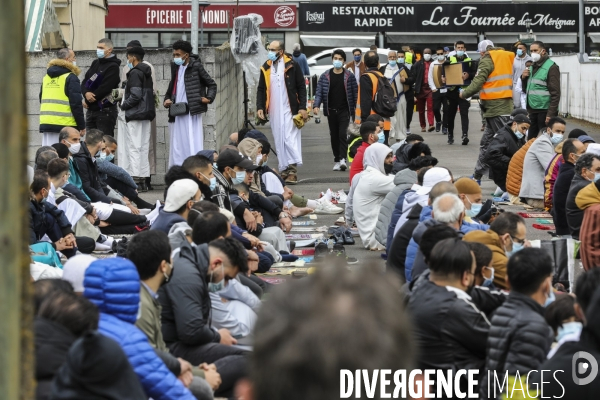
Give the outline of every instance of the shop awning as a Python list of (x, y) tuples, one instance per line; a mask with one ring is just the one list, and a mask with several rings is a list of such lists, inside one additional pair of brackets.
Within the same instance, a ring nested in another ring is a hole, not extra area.
[(25, 21), (26, 37), (25, 50), (31, 52), (51, 48), (56, 49), (67, 46), (62, 34), (57, 16), (53, 5), (52, 0), (25, 0)]
[(370, 35), (353, 36), (347, 35), (300, 35), (300, 38), (305, 46), (324, 47), (368, 47), (375, 43), (375, 34)]
[(389, 44), (423, 44), (434, 45), (438, 43), (452, 43), (458, 40), (462, 40), (467, 44), (473, 44), (477, 43), (477, 37), (476, 33), (464, 32), (450, 33), (427, 33), (427, 34), (411, 32), (394, 32), (390, 33), (386, 33), (387, 40)]
[(588, 34), (593, 43), (600, 43), (600, 33), (590, 33)]

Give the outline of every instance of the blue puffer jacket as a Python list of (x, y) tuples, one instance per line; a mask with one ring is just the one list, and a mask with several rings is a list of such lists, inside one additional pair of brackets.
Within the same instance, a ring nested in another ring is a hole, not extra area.
[[(408, 283), (412, 280), (412, 270), (415, 259), (419, 249), (419, 245), (415, 240), (415, 235), (418, 231), (422, 235), (422, 222), (432, 219), (432, 206), (425, 206), (421, 212), (420, 223), (415, 230), (407, 248), (407, 251), (405, 265), (405, 275)], [(489, 229), (489, 225), (484, 224), (470, 223), (462, 221), (461, 232), (465, 234), (471, 231), (478, 230), (486, 231)]]
[[(320, 77), (317, 86), (313, 107), (320, 107), (323, 103), (322, 112), (323, 110), (323, 115), (328, 116), (328, 98), (330, 83), (330, 74), (334, 70), (332, 69), (325, 71)], [(358, 94), (358, 87), (355, 76), (351, 71), (344, 69), (344, 87), (345, 85), (349, 110), (349, 114), (352, 118), (355, 114), (355, 110)]]
[(120, 344), (127, 357), (147, 395), (155, 400), (185, 399), (194, 400), (195, 398), (169, 370), (150, 345), (145, 334), (135, 326), (140, 300), (140, 279), (135, 266), (131, 261), (121, 258), (111, 258), (94, 261), (86, 271), (84, 282), (84, 296), (98, 306), (100, 313), (99, 332)]

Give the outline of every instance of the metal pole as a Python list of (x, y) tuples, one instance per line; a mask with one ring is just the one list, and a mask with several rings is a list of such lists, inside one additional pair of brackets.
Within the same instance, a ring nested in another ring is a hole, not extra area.
[(205, 9), (205, 7), (202, 7), (200, 18), (200, 39), (201, 47), (204, 47), (203, 34), (203, 13)]
[(584, 0), (579, 0), (579, 35), (578, 33), (579, 39), (579, 56), (580, 62), (584, 61), (585, 46), (585, 42), (584, 23), (585, 23), (584, 16)]
[(199, 6), (199, 0), (192, 0), (192, 11), (191, 32), (191, 36), (192, 54), (198, 54), (198, 28)]

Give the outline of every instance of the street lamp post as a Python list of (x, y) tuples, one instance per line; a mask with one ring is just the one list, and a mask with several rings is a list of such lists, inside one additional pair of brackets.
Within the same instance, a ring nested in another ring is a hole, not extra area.
[[(192, 51), (193, 54), (198, 54), (198, 36), (199, 31), (198, 26), (198, 19), (200, 15), (200, 47), (204, 47), (203, 36), (203, 15), (205, 8), (211, 4), (207, 2), (201, 2), (198, 0), (193, 0), (192, 3), (191, 39)], [(202, 13), (200, 14), (200, 9)]]

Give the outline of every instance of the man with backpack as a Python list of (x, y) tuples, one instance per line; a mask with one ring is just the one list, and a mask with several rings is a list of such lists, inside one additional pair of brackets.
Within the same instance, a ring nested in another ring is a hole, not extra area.
[(365, 53), (364, 60), (367, 69), (360, 79), (358, 94), (358, 100), (356, 108), (356, 123), (359, 124), (367, 119), (370, 114), (378, 114), (384, 118), (384, 131), (385, 139), (384, 144), (388, 145), (388, 139), (391, 126), (390, 118), (394, 116), (397, 110), (397, 105), (396, 96), (389, 80), (378, 70), (379, 62), (379, 57), (376, 51), (369, 51)]

